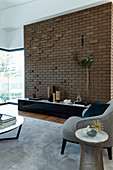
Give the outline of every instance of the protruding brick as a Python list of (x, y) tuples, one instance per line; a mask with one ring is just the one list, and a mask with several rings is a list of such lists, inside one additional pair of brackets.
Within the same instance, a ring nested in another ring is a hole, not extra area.
[(91, 39), (90, 44), (95, 44), (99, 42), (98, 40), (92, 40)]
[(53, 67), (50, 69), (55, 70), (57, 69), (57, 67)]
[(58, 22), (62, 21), (62, 17), (59, 17), (54, 19)]

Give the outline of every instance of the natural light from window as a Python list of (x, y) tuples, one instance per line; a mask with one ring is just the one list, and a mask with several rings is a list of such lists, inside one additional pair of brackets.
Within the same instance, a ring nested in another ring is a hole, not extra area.
[(11, 52), (7, 52), (2, 50), (0, 50), (0, 103), (9, 102), (16, 102), (17, 104), (17, 99), (19, 98), (23, 98), (24, 96), (24, 50), (15, 51)]

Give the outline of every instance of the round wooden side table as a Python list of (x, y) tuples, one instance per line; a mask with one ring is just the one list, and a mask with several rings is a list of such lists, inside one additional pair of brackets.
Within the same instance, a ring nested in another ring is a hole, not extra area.
[(87, 135), (88, 134), (84, 132), (85, 130), (85, 128), (81, 129), (80, 129), (75, 132), (75, 136), (77, 137), (78, 141), (79, 142), (81, 146), (81, 150), (80, 165), (79, 170), (104, 170), (103, 159), (103, 154), (102, 150), (105, 143), (108, 139), (108, 136), (106, 132), (102, 131), (98, 132), (96, 136), (95, 137), (91, 137)]

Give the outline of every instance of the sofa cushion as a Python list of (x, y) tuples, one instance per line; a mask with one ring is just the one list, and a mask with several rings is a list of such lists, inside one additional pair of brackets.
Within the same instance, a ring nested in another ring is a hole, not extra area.
[(92, 117), (93, 116), (97, 116), (103, 114), (106, 109), (108, 108), (109, 104), (104, 104), (102, 103), (98, 100), (94, 102), (89, 108), (83, 116), (83, 118)]

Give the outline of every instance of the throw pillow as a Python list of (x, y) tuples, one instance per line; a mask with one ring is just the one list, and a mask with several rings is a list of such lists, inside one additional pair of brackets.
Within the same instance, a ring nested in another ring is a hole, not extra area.
[(103, 114), (106, 109), (108, 108), (109, 104), (104, 104), (102, 103), (98, 100), (94, 102), (89, 108), (83, 116), (83, 118), (92, 117), (93, 116), (97, 116)]

